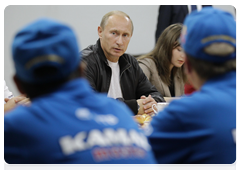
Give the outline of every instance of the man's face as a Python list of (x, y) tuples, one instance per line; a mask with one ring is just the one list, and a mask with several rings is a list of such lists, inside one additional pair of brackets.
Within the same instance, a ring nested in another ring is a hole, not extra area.
[(102, 27), (98, 27), (98, 34), (100, 39), (102, 50), (103, 48), (104, 53), (108, 60), (113, 62), (117, 62), (120, 56), (124, 54), (127, 49), (130, 40), (132, 35), (132, 25), (130, 20), (126, 17), (117, 15), (114, 15), (109, 17), (104, 29), (104, 31)]

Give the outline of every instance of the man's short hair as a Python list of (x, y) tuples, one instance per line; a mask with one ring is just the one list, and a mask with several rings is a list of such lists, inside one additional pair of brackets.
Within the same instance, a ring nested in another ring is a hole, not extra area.
[(125, 13), (124, 12), (115, 10), (116, 11), (111, 11), (104, 15), (102, 18), (100, 25), (104, 31), (105, 26), (107, 23), (109, 17), (115, 15), (123, 16), (128, 18), (131, 22), (132, 26), (132, 32), (133, 34), (133, 29), (134, 29), (132, 20), (131, 20), (130, 16)]
[(211, 78), (228, 72), (231, 71), (235, 70), (236, 72), (236, 59), (229, 60), (225, 62), (217, 63), (215, 63), (199, 59), (191, 56), (187, 54), (187, 57), (190, 64), (194, 69), (200, 78), (205, 79), (207, 79), (206, 80)]

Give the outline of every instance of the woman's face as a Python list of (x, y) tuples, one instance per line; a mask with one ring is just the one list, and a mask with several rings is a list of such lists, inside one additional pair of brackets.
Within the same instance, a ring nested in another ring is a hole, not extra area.
[(172, 54), (171, 65), (179, 68), (180, 67), (184, 64), (185, 60), (185, 57), (183, 52), (181, 46), (179, 46), (177, 47), (172, 50)]

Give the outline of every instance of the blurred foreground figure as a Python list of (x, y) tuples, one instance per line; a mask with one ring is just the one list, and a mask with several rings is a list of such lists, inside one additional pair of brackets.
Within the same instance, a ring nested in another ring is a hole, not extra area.
[(236, 65), (236, 23), (230, 14), (217, 9), (206, 7), (199, 12), (195, 11), (186, 17), (180, 39), (182, 47), (186, 53), (185, 70), (186, 75), (193, 85), (198, 91), (187, 97), (173, 101), (161, 112), (152, 120), (153, 133), (148, 137), (158, 163), (169, 164), (173, 163), (194, 164), (230, 164), (235, 162), (236, 158)]
[(74, 34), (70, 28), (57, 22), (46, 19), (41, 19), (29, 25), (16, 34), (12, 47), (13, 56), (16, 72), (14, 79), (17, 86), (21, 93), (26, 93), (32, 101), (31, 106), (19, 106), (4, 116), (4, 158), (7, 163), (22, 164), (66, 164), (71, 163), (75, 164), (112, 163), (120, 164), (155, 163), (150, 145), (148, 144), (147, 139), (138, 128), (131, 116), (131, 111), (125, 105), (105, 96), (94, 93), (85, 79), (81, 78), (83, 74), (83, 67), (80, 63), (81, 57), (78, 53), (79, 51), (77, 41)]

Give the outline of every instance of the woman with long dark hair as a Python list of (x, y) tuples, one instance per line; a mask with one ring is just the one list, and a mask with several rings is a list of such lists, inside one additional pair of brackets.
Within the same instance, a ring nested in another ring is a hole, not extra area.
[(140, 66), (145, 74), (149, 80), (157, 89), (164, 97), (176, 97), (180, 96), (184, 94), (184, 88), (185, 78), (182, 65), (183, 65), (185, 61), (185, 57), (182, 51), (182, 49), (178, 40), (179, 39), (182, 27), (182, 24), (176, 23), (178, 24), (173, 24), (167, 27), (162, 33), (158, 39), (154, 49), (149, 53), (139, 57), (138, 60)]

